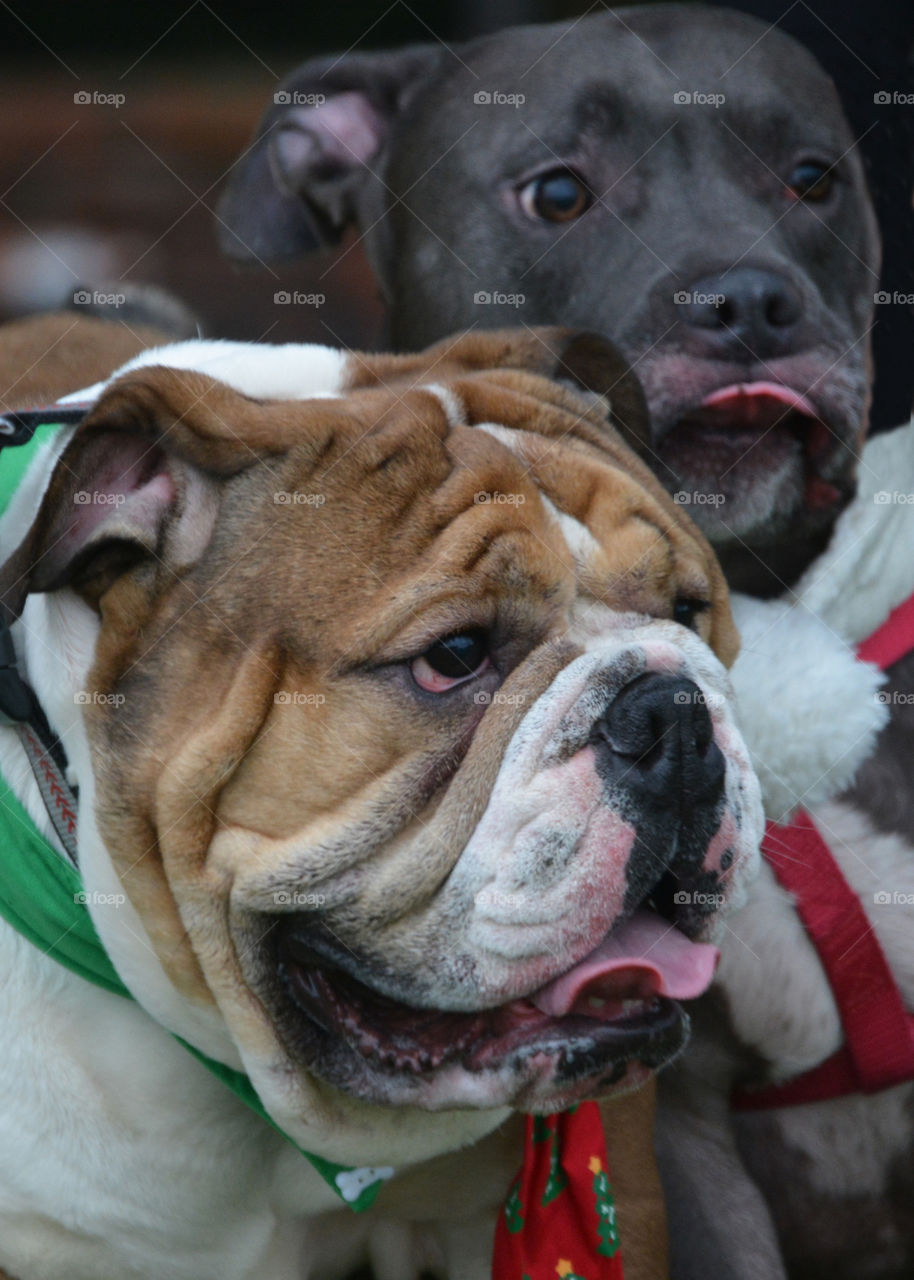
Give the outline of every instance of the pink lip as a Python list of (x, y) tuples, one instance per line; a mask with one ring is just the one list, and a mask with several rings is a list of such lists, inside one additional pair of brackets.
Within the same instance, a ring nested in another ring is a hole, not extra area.
[(758, 381), (746, 384), (730, 384), (711, 393), (701, 401), (700, 407), (716, 407), (722, 404), (763, 398), (776, 401), (809, 417), (818, 418), (817, 411), (809, 399), (784, 385), (766, 381)]

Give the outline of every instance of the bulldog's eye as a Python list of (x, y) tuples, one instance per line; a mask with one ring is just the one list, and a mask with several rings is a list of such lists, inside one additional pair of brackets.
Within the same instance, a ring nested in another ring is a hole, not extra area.
[(787, 181), (788, 188), (794, 196), (807, 202), (820, 202), (826, 199), (833, 188), (835, 179), (832, 168), (818, 162), (806, 161), (799, 164), (795, 167)]
[(578, 217), (588, 209), (593, 201), (593, 196), (581, 179), (572, 170), (560, 168), (538, 176), (522, 188), (519, 193), (520, 204), (528, 215), (552, 222), (570, 221)]
[(490, 666), (488, 637), (481, 629), (453, 635), (437, 641), (420, 656), (411, 662), (411, 671), (414, 679), (421, 688), (429, 692), (444, 692), (480, 674)]
[(679, 624), (693, 630), (697, 630), (696, 622), (698, 615), (710, 609), (710, 601), (692, 598), (680, 597), (675, 600), (673, 611), (673, 620)]

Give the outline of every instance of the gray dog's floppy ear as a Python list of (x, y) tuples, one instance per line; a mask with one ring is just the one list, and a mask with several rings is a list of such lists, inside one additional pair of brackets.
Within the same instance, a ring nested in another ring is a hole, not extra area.
[(356, 220), (363, 196), (371, 184), (382, 190), (379, 164), (391, 135), (415, 92), (435, 70), (445, 53), (440, 46), (429, 45), (373, 54), (310, 60), (285, 79), (260, 123), (253, 142), (237, 162), (219, 204), (219, 240), (224, 253), (238, 261), (268, 261), (296, 256), (337, 242), (348, 224)]

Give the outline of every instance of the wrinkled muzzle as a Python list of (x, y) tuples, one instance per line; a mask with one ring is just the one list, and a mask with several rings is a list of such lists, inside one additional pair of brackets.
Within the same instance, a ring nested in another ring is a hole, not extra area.
[(292, 911), (279, 918), (275, 940), (283, 1013), (277, 1024), (289, 1050), (330, 1081), (371, 1100), (424, 1106), (555, 1107), (636, 1083), (676, 1054), (685, 1042), (688, 1021), (677, 1002), (699, 996), (711, 982), (718, 957), (713, 944), (725, 912), (741, 902), (756, 868), (763, 821), (758, 787), (729, 706), (727, 673), (703, 643), (675, 624), (622, 619), (609, 639), (605, 633), (558, 675), (525, 715), (508, 743), (487, 806), (446, 881), (426, 908), (386, 928), (383, 921), (349, 923)]

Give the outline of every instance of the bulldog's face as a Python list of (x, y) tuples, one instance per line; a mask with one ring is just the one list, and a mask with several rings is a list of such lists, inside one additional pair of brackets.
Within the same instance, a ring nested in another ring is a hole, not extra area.
[[(289, 1123), (328, 1085), (365, 1103), (548, 1110), (634, 1084), (681, 1049), (688, 1024), (677, 1000), (699, 994), (711, 980), (719, 909), (738, 897), (755, 860), (761, 820), (757, 789), (725, 696), (736, 640), (721, 573), (704, 540), (587, 402), (519, 366), (539, 367), (534, 339), (494, 335), (460, 341), (435, 357), (349, 362), (348, 385), (375, 383), (315, 401), (254, 401), (203, 375), (158, 367), (126, 374), (107, 391), (67, 447), (17, 564), (34, 592), (73, 587), (100, 613), (92, 686), (97, 695), (84, 709), (92, 749), (97, 829), (170, 981), (186, 1000), (219, 1012), (266, 1107)], [(74, 506), (75, 491), (109, 495), (109, 502)]]

